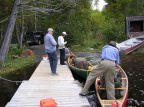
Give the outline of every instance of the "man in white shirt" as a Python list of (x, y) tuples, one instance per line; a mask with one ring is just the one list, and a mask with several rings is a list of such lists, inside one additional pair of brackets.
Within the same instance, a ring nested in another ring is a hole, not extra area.
[(67, 65), (64, 63), (65, 59), (65, 44), (68, 42), (65, 41), (64, 43), (64, 37), (67, 35), (66, 32), (62, 32), (62, 36), (59, 36), (58, 39), (58, 43), (59, 47), (58, 48), (60, 51), (60, 64), (63, 65)]

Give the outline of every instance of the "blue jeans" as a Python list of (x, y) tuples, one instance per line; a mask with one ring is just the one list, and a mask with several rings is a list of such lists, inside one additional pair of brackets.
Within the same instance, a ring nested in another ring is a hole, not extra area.
[(49, 60), (52, 73), (56, 73), (57, 63), (57, 54), (55, 50), (53, 53), (47, 53), (48, 55)]
[(60, 50), (60, 64), (64, 64), (65, 58), (65, 48), (61, 49)]

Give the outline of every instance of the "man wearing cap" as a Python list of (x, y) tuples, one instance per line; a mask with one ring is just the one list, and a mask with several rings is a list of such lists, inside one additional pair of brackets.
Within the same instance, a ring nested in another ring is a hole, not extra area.
[(48, 55), (49, 60), (52, 74), (57, 75), (59, 74), (57, 72), (56, 74), (57, 63), (57, 59), (56, 46), (57, 44), (53, 36), (52, 37), (53, 31), (53, 30), (54, 29), (50, 28), (49, 27), (48, 32), (45, 36), (44, 40), (45, 44), (45, 51)]
[(84, 96), (86, 95), (89, 88), (98, 76), (102, 75), (103, 73), (105, 77), (106, 86), (107, 98), (107, 99), (111, 100), (115, 100), (115, 93), (114, 84), (114, 80), (116, 69), (117, 64), (119, 64), (119, 52), (116, 46), (116, 42), (115, 41), (111, 41), (109, 44), (109, 45), (104, 46), (102, 50), (101, 61), (90, 73), (88, 77), (84, 87), (79, 94), (79, 95)]
[(58, 39), (58, 43), (59, 47), (58, 48), (60, 51), (60, 64), (63, 65), (67, 65), (64, 63), (65, 59), (65, 44), (68, 42), (64, 42), (64, 37), (67, 35), (66, 32), (62, 32), (62, 36), (59, 36)]

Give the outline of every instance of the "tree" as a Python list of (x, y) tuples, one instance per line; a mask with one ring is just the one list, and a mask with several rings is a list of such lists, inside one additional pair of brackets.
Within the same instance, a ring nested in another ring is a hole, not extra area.
[(0, 57), (1, 55), (0, 60), (0, 65), (1, 63), (6, 61), (9, 48), (9, 46), (11, 39), (13, 30), (15, 23), (16, 18), (18, 10), (18, 5), (20, 4), (20, 0), (16, 0), (14, 3), (14, 6), (13, 6), (11, 14), (8, 25), (7, 26), (4, 36), (3, 41), (1, 45), (0, 52)]
[[(20, 47), (22, 46), (23, 32), (23, 18), (24, 14), (22, 13), (26, 13), (26, 11), (29, 11), (31, 13), (36, 13), (34, 12), (42, 13), (48, 15), (52, 13), (58, 12), (57, 13), (62, 11), (69, 7), (74, 6), (75, 6), (75, 0), (62, 0), (64, 1), (59, 0), (55, 0), (51, 1), (47, 0), (43, 0), (43, 2), (40, 1), (42, 0), (37, 0), (27, 1), (22, 3), (21, 0), (15, 0), (12, 10), (9, 20), (7, 27), (5, 31), (4, 37), (0, 48), (0, 64), (6, 61), (8, 53), (9, 47), (10, 41), (11, 43), (12, 34), (16, 19), (19, 7), (21, 4), (21, 9), (20, 14), (21, 12), (23, 16), (22, 15), (22, 20), (21, 24), (22, 26), (22, 30), (20, 40)], [(63, 4), (67, 4), (68, 5), (63, 5)], [(16, 30), (17, 32), (17, 29)]]

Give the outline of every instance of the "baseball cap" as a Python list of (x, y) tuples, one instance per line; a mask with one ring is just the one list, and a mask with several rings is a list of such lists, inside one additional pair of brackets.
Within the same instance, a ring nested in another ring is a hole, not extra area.
[(48, 31), (55, 31), (51, 28), (48, 28)]

